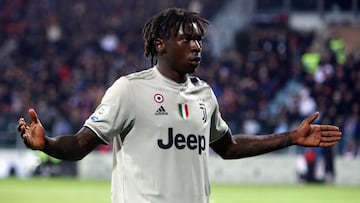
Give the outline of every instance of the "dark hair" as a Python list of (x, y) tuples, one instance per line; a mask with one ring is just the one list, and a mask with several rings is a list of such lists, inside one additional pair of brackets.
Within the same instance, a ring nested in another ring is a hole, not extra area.
[[(157, 14), (148, 20), (145, 24), (142, 31), (143, 35), (144, 43), (144, 55), (147, 57), (151, 56), (151, 65), (155, 65), (157, 62), (157, 53), (155, 45), (155, 40), (160, 39), (169, 39), (172, 33), (176, 36), (178, 32), (180, 27), (184, 24), (191, 23), (196, 23), (200, 29), (200, 33), (203, 38), (205, 34), (205, 29), (204, 25), (209, 24), (207, 20), (198, 16), (198, 13), (190, 11), (185, 10), (180, 8), (169, 8)], [(186, 30), (190, 33), (194, 33), (194, 30)], [(193, 27), (189, 27), (189, 29), (193, 29)]]

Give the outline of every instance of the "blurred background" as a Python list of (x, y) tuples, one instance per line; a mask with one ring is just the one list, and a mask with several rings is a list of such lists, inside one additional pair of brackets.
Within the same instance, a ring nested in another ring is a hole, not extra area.
[[(214, 181), (303, 182), (347, 183), (360, 184), (359, 162), (360, 138), (359, 115), (360, 87), (360, 0), (319, 0), (315, 1), (293, 0), (225, 0), (221, 1), (191, 0), (120, 0), (92, 1), (78, 0), (68, 1), (46, 0), (0, 0), (0, 177), (54, 176), (103, 177), (110, 178), (111, 166), (111, 146), (102, 146), (81, 162), (67, 162), (54, 159), (43, 154), (26, 149), (16, 131), (18, 117), (26, 117), (28, 108), (35, 107), (49, 136), (73, 134), (77, 131), (99, 103), (106, 89), (120, 76), (149, 67), (150, 62), (143, 54), (142, 26), (148, 18), (167, 7), (182, 7), (198, 12), (212, 23), (207, 28), (207, 36), (204, 41), (202, 63), (195, 74), (212, 85), (219, 102), (223, 117), (229, 124), (233, 133), (262, 134), (288, 131), (298, 125), (301, 120), (317, 110), (322, 114), (316, 123), (339, 125), (344, 137), (334, 148), (313, 148), (292, 147), (260, 157), (223, 163), (216, 155), (210, 157), (211, 174)], [(232, 171), (244, 172), (242, 176), (233, 180)], [(90, 171), (97, 162), (99, 172)]]

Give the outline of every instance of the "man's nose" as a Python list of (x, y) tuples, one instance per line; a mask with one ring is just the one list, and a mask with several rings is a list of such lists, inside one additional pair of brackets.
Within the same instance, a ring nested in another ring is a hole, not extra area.
[(202, 42), (198, 40), (192, 40), (191, 46), (193, 51), (195, 51), (200, 52), (202, 49)]

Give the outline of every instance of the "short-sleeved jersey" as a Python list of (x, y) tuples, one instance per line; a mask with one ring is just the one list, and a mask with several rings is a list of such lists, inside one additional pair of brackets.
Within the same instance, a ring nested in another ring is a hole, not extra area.
[(151, 68), (121, 77), (107, 90), (100, 104), (95, 111), (86, 121), (84, 125), (92, 130), (106, 143), (113, 141), (112, 203), (209, 203), (210, 187), (208, 168), (209, 144), (215, 141), (225, 134), (229, 129), (227, 125), (222, 119), (218, 109), (218, 103), (212, 89), (203, 81), (195, 77), (188, 77), (187, 81), (179, 84), (162, 76), (155, 66)]

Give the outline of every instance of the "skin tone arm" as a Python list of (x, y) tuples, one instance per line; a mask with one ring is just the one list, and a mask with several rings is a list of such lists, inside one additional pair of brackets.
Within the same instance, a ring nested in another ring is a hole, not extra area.
[(73, 161), (80, 160), (97, 147), (101, 144), (104, 144), (100, 138), (92, 131), (85, 127), (81, 128), (74, 136), (59, 136), (54, 138), (46, 137), (45, 135), (45, 131), (34, 109), (29, 109), (29, 116), (32, 122), (30, 124), (25, 122), (24, 118), (20, 118), (19, 121), (18, 130), (26, 146), (31, 149), (36, 150), (40, 150), (44, 152), (49, 155), (59, 159)]
[(235, 159), (254, 156), (277, 150), (293, 145), (297, 145), (307, 147), (330, 147), (332, 146), (341, 139), (341, 134), (338, 127), (330, 125), (317, 125), (313, 123), (320, 114), (317, 112), (303, 120), (296, 130), (283, 133), (259, 136), (249, 135), (238, 135), (232, 136), (230, 132), (228, 132), (220, 139), (210, 145), (213, 150), (225, 159)]
[[(311, 147), (328, 147), (332, 146), (341, 139), (341, 134), (338, 127), (330, 125), (318, 125), (312, 124), (320, 114), (317, 112), (303, 121), (296, 130), (283, 133), (259, 136), (249, 135), (238, 135), (232, 136), (229, 132), (217, 141), (211, 144), (212, 149), (225, 159), (235, 159), (259, 155), (287, 147), (291, 145), (295, 145)], [(95, 133), (89, 129), (85, 127), (73, 136), (60, 136), (53, 138), (45, 137), (45, 131), (35, 111), (36, 110), (30, 109), (28, 114), (32, 121), (30, 124), (25, 122), (24, 118), (20, 118), (18, 129), (25, 144), (29, 149), (40, 150), (54, 157), (65, 160), (80, 160), (98, 146), (103, 143), (101, 139), (97, 137)]]

